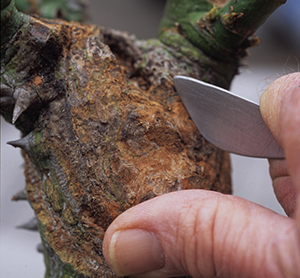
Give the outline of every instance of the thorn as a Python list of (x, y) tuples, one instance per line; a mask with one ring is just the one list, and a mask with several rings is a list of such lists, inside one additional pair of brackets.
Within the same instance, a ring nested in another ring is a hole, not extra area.
[(29, 133), (24, 137), (22, 138), (17, 140), (11, 141), (6, 142), (6, 144), (10, 145), (16, 148), (20, 148), (26, 151), (30, 151), (31, 147), (35, 145), (35, 137), (34, 133)]
[(245, 42), (245, 46), (248, 47), (253, 47), (258, 46), (261, 42), (260, 38), (254, 35), (251, 36), (253, 37), (251, 37), (247, 40)]
[(28, 200), (27, 192), (26, 189), (24, 189), (18, 192), (14, 195), (12, 197), (12, 201), (27, 200)]
[(7, 142), (7, 144), (12, 145), (14, 147), (18, 147), (25, 150), (29, 152), (33, 146), (34, 147), (36, 145), (35, 138), (35, 134), (32, 132), (31, 132), (24, 137), (18, 140), (10, 141)]
[(44, 247), (42, 243), (39, 243), (37, 246), (37, 250), (39, 253), (43, 253), (44, 251)]
[(222, 16), (222, 22), (225, 28), (233, 28), (236, 23), (238, 19), (244, 15), (244, 13), (239, 13), (233, 12), (233, 6), (231, 6), (231, 9), (229, 13)]
[(213, 5), (213, 8), (207, 13), (205, 17), (207, 21), (211, 23), (216, 20), (217, 16), (218, 8), (216, 5)]
[(16, 227), (18, 229), (23, 229), (33, 231), (38, 231), (38, 222), (36, 217), (35, 217), (29, 221), (28, 222), (23, 224)]
[(33, 103), (34, 103), (37, 98), (37, 96), (36, 95), (31, 93), (28, 91), (21, 88), (18, 88), (14, 93), (15, 99), (16, 97), (16, 103), (13, 112), (12, 123), (14, 124), (22, 113)]
[(22, 107), (19, 105), (17, 106), (16, 104), (15, 107), (13, 111), (13, 113), (12, 124), (16, 124), (15, 123), (19, 117), (26, 109)]
[(27, 137), (28, 136), (21, 138), (22, 139), (11, 141), (9, 141), (6, 143), (16, 148), (17, 147), (18, 147), (27, 151), (31, 150), (30, 149), (29, 141)]

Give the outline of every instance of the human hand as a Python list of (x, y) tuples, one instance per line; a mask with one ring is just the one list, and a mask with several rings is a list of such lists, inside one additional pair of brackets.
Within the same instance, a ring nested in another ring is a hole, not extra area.
[(270, 171), (273, 181), (275, 194), (287, 213), (296, 217), (290, 218), (279, 215), (274, 212), (236, 196), (224, 195), (216, 192), (201, 190), (188, 190), (169, 193), (142, 203), (128, 210), (121, 215), (111, 224), (106, 233), (103, 244), (103, 252), (107, 262), (118, 276), (135, 275), (141, 277), (171, 277), (188, 275), (194, 277), (270, 277), (275, 278), (300, 277), (300, 193), (296, 194), (296, 190), (300, 191), (300, 73), (294, 73), (278, 79), (269, 86), (261, 98), (261, 111), (264, 119), (272, 132), (285, 151), (286, 161), (270, 160)]
[(272, 83), (267, 89), (261, 97), (260, 104), (262, 115), (266, 123), (277, 140), (283, 147), (285, 151), (286, 160), (269, 159), (270, 169), (270, 174), (273, 181), (273, 186), (276, 197), (289, 217), (293, 217), (295, 213), (297, 194), (296, 188), (292, 181), (291, 176), (294, 177), (294, 181), (300, 189), (299, 180), (300, 182), (300, 166), (299, 145), (300, 139), (300, 72), (284, 76)]

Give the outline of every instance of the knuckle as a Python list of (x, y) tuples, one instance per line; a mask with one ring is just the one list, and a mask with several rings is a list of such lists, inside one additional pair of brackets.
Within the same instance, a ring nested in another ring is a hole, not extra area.
[(185, 273), (189, 273), (193, 277), (214, 277), (215, 273), (214, 261), (213, 254), (214, 224), (218, 206), (218, 199), (214, 198), (210, 198), (200, 202), (192, 202), (188, 204), (183, 208), (181, 210), (178, 217), (178, 224), (179, 230), (176, 241), (181, 254), (179, 263)]

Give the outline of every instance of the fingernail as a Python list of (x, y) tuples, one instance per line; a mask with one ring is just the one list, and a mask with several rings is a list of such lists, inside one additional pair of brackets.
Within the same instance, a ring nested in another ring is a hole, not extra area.
[(109, 247), (109, 264), (113, 271), (119, 276), (131, 275), (148, 272), (162, 268), (164, 265), (164, 254), (161, 246), (154, 234), (148, 231), (140, 229), (130, 229), (126, 230), (118, 231), (113, 234)]

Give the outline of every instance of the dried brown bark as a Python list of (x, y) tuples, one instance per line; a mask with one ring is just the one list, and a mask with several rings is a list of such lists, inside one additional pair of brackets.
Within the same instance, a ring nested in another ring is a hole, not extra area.
[[(42, 44), (31, 44), (30, 53), (40, 53), (41, 49), (49, 65), (38, 55), (23, 87), (31, 101), (28, 108), (19, 117), (16, 123), (25, 127), (26, 136), (20, 140), (10, 144), (24, 148), (26, 185), (30, 202), (37, 215), (45, 247), (53, 249), (62, 262), (72, 265), (79, 272), (92, 277), (107, 277), (113, 275), (104, 262), (101, 251), (102, 238), (107, 227), (118, 214), (132, 206), (161, 194), (177, 190), (196, 188), (215, 190), (230, 194), (230, 167), (228, 155), (205, 141), (198, 132), (188, 115), (174, 89), (172, 78), (175, 74), (187, 73), (176, 58), (170, 58), (166, 47), (155, 40), (154, 45), (148, 42), (139, 42), (126, 34), (90, 26), (33, 19), (29, 29), (19, 33), (11, 43), (12, 45), (35, 38), (46, 38)], [(25, 55), (23, 51), (16, 57)], [(59, 73), (55, 70), (59, 64)]]

